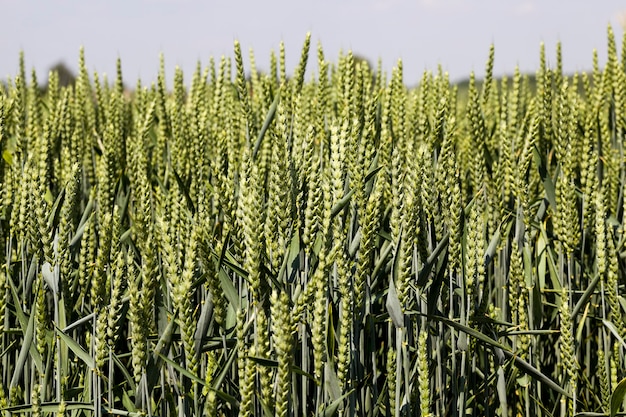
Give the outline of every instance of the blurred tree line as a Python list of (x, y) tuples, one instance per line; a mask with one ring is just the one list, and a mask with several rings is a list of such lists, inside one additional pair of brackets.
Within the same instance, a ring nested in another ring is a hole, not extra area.
[(56, 64), (50, 68), (50, 72), (55, 72), (58, 74), (59, 82), (59, 87), (74, 86), (76, 79), (76, 77), (72, 71), (64, 62), (61, 61)]

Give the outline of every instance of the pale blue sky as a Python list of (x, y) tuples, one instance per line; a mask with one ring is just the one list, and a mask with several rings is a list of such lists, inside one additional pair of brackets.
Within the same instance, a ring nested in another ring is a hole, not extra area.
[(620, 18), (626, 10), (626, 2), (614, 0), (571, 0), (567, 1), (539, 0), (339, 0), (295, 1), (280, 0), (244, 1), (158, 0), (0, 0), (2, 19), (0, 26), (0, 78), (16, 74), (19, 50), (24, 49), (28, 69), (36, 67), (40, 79), (46, 78), (49, 67), (61, 60), (76, 71), (80, 45), (85, 46), (88, 70), (114, 74), (116, 57), (121, 56), (125, 82), (132, 87), (139, 76), (145, 84), (155, 80), (158, 69), (160, 51), (164, 53), (168, 78), (172, 76), (175, 65), (182, 67), (188, 82), (198, 60), (207, 65), (210, 56), (232, 55), (234, 39), (240, 40), (245, 56), (249, 48), (253, 48), (259, 69), (268, 69), (270, 49), (277, 50), (281, 39), (286, 43), (288, 70), (292, 70), (297, 62), (306, 32), (311, 31), (313, 47), (320, 41), (328, 59), (335, 60), (341, 50), (350, 50), (375, 62), (381, 58), (388, 73), (400, 57), (403, 61), (406, 82), (414, 85), (425, 69), (435, 71), (440, 63), (453, 80), (464, 78), (473, 70), (481, 77), (491, 42), (496, 46), (496, 74), (511, 73), (518, 64), (522, 71), (535, 71), (538, 65), (540, 41), (545, 42), (549, 60), (554, 62), (556, 42), (562, 41), (564, 68), (569, 72), (590, 69), (594, 47), (599, 51), (601, 62), (606, 57), (606, 26), (612, 23), (620, 45), (622, 33)]

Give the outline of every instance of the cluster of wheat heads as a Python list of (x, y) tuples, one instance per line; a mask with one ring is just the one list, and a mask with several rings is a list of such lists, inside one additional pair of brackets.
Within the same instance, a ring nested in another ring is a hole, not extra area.
[(168, 90), (163, 64), (156, 83), (125, 92), (120, 62), (115, 80), (89, 73), (81, 50), (77, 83), (60, 89), (57, 73), (50, 73), (45, 91), (20, 59), (20, 72), (0, 89), (0, 238), (5, 247), (0, 256), (0, 413), (39, 415), (252, 415), (302, 416), (523, 415), (534, 416), (601, 415), (620, 410), (624, 393), (626, 338), (624, 299), (626, 218), (624, 137), (626, 130), (626, 41), (619, 61), (612, 28), (608, 28), (608, 60), (602, 69), (594, 53), (593, 72), (564, 76), (558, 47), (555, 68), (547, 66), (544, 48), (534, 80), (517, 72), (510, 79), (493, 79), (494, 47), (481, 83), (471, 74), (468, 91), (459, 91), (442, 71), (424, 73), (417, 88), (406, 88), (400, 61), (389, 77), (344, 53), (331, 65), (318, 45), (316, 76), (304, 77), (311, 37), (306, 38), (299, 64), (290, 79), (286, 76), (284, 47), (272, 57), (270, 73), (257, 72), (252, 52), (245, 70), (240, 45), (236, 42), (234, 65), (227, 57), (196, 70), (188, 87), (178, 69)]

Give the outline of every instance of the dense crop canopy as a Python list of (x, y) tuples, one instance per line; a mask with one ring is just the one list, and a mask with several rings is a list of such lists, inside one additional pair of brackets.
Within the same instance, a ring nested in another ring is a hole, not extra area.
[(401, 61), (388, 77), (347, 53), (331, 64), (318, 46), (316, 75), (305, 77), (310, 41), (308, 35), (293, 77), (286, 77), (284, 47), (266, 74), (245, 67), (238, 42), (233, 63), (227, 57), (196, 70), (187, 86), (180, 70), (175, 71), (173, 88), (167, 88), (163, 65), (156, 84), (125, 90), (120, 62), (115, 82), (88, 73), (82, 51), (76, 84), (60, 88), (58, 74), (51, 71), (46, 89), (41, 89), (35, 72), (27, 78), (23, 58), (20, 73), (0, 89), (0, 243), (0, 407), (7, 413), (194, 415), (360, 416), (451, 415), (572, 415), (578, 412), (610, 413), (620, 410), (624, 376), (625, 210), (626, 59), (618, 59), (612, 31), (609, 27), (609, 57), (603, 69), (594, 54), (592, 74), (563, 75), (559, 47), (554, 68), (548, 67), (542, 46), (540, 67), (532, 77), (515, 72), (511, 78), (493, 79), (493, 47), (481, 82), (472, 73), (467, 88), (451, 84), (443, 71), (424, 73), (418, 86), (406, 88)]

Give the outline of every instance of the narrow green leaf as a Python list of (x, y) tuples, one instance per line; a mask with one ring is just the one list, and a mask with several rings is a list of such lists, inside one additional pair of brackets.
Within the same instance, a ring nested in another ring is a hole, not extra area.
[(278, 361), (271, 359), (252, 356), (247, 356), (247, 358), (256, 363), (260, 365), (265, 367), (269, 367), (273, 368), (278, 367)]
[(109, 415), (121, 416), (130, 417), (143, 417), (144, 413), (137, 412), (133, 412), (119, 409), (104, 407), (103, 406), (103, 410)]
[(75, 246), (80, 240), (85, 229), (87, 221), (88, 221), (93, 209), (95, 204), (95, 199), (91, 198), (88, 203), (84, 210), (80, 221), (75, 234), (73, 238), (72, 238), (70, 242), (70, 246)]
[(239, 402), (235, 397), (228, 394), (220, 390), (215, 389), (213, 388), (209, 388), (216, 393), (217, 397), (232, 405), (235, 410), (239, 410)]
[(544, 186), (544, 189), (546, 193), (546, 197), (553, 209), (556, 209), (556, 196), (554, 182), (550, 176), (549, 172), (546, 166), (546, 160), (540, 155), (539, 151), (536, 146), (533, 146), (533, 156), (541, 178)]
[(222, 262), (223, 266), (229, 269), (239, 275), (245, 279), (249, 278), (248, 277), (248, 272), (240, 266), (233, 256), (229, 251), (225, 251), (225, 256)]
[(393, 245), (388, 242), (384, 243), (386, 244), (383, 244), (382, 250), (379, 256), (379, 258), (372, 273), (372, 277), (376, 277), (378, 273), (385, 265), (388, 261), (388, 257), (392, 250), (393, 246)]
[(377, 175), (376, 174), (383, 168), (377, 166), (378, 160), (378, 155), (377, 153), (372, 164), (373, 165), (371, 170), (367, 173), (365, 177), (364, 182), (367, 183), (373, 178)]
[(321, 409), (317, 416), (321, 417), (330, 417), (334, 416), (340, 406), (346, 398), (354, 392), (354, 388), (332, 402), (326, 407)]
[(182, 193), (186, 203), (187, 207), (193, 215), (196, 211), (195, 206), (191, 197), (189, 193), (189, 187), (184, 182), (175, 169), (172, 169), (172, 172), (178, 185), (179, 189)]
[(197, 376), (193, 374), (188, 370), (184, 368), (169, 358), (165, 356), (159, 352), (156, 353), (160, 358), (162, 360), (175, 369), (183, 375), (201, 385), (205, 387), (205, 381)]
[(579, 321), (575, 335), (575, 339), (578, 345), (582, 344), (582, 335), (585, 325), (587, 322), (587, 318), (589, 311), (590, 304), (587, 304), (580, 320)]
[(618, 383), (613, 392), (611, 396), (610, 403), (610, 417), (614, 417), (618, 412), (622, 406), (624, 399), (626, 395), (626, 377)]
[(77, 245), (80, 241), (87, 225), (86, 221), (80, 224), (70, 242), (70, 247), (73, 247)]
[(57, 265), (52, 266), (47, 260), (41, 267), (41, 273), (45, 283), (46, 283), (56, 297), (59, 291), (59, 276), (60, 278), (59, 270), (59, 266)]
[[(30, 342), (26, 343), (26, 335), (28, 332), (28, 328), (30, 325), (31, 317), (27, 317), (25, 313), (22, 310), (22, 304), (17, 293), (15, 285), (11, 279), (8, 279), (15, 308), (15, 313), (17, 316), (24, 338), (22, 341), (23, 344), (28, 346), (31, 358), (34, 362), (39, 372), (43, 372), (43, 365), (42, 360), (36, 348), (35, 344), (32, 343), (32, 334), (30, 338)], [(34, 327), (32, 331), (34, 332)]]
[(300, 258), (301, 250), (300, 243), (301, 239), (298, 231), (296, 230), (292, 235), (289, 247), (289, 250), (285, 259), (281, 266), (281, 269), (278, 273), (278, 277), (279, 281), (291, 283), (295, 280), (300, 271)]
[(485, 253), (484, 258), (484, 263), (486, 267), (491, 263), (498, 247), (500, 240), (501, 234), (501, 230), (502, 229), (498, 228), (492, 237), (489, 245)]
[(258, 397), (263, 412), (263, 416), (268, 417), (275, 417), (275, 414), (266, 400), (261, 397)]
[(260, 130), (256, 141), (253, 150), (252, 157), (255, 161), (264, 137), (268, 129), (274, 118), (276, 113), (277, 107), (280, 101), (280, 90), (276, 95), (269, 109), (263, 124)]
[[(158, 382), (161, 372), (161, 366), (162, 362), (160, 356), (165, 356), (169, 351), (173, 336), (174, 331), (176, 327), (176, 320), (170, 320), (162, 331), (161, 335), (154, 349), (153, 353), (149, 358), (147, 366), (146, 365), (147, 370), (146, 381), (148, 385), (148, 389), (151, 390)], [(136, 396), (137, 400), (139, 400), (140, 396)]]
[(194, 349), (196, 356), (199, 356), (200, 352), (202, 348), (202, 343), (207, 334), (210, 323), (211, 318), (213, 309), (213, 303), (208, 300), (201, 304), (201, 311), (196, 326), (196, 330), (194, 333)]
[(326, 390), (330, 395), (330, 400), (332, 401), (336, 399), (341, 398), (341, 392), (340, 383), (336, 373), (332, 362), (326, 362), (325, 366), (325, 370), (323, 384)]
[(221, 269), (218, 274), (219, 279), (222, 290), (226, 298), (232, 306), (236, 309), (238, 309), (240, 304), (239, 298), (237, 290), (233, 284), (231, 280), (223, 269)]
[(95, 361), (93, 357), (76, 342), (73, 338), (66, 334), (59, 328), (55, 324), (55, 330), (57, 334), (65, 343), (73, 353), (87, 365), (91, 370), (95, 370)]
[(499, 365), (497, 372), (498, 377), (497, 384), (497, 390), (498, 398), (500, 402), (500, 411), (501, 415), (505, 416), (509, 416), (508, 409), (507, 394), (506, 379), (503, 367)]
[(63, 188), (57, 197), (55, 201), (53, 206), (51, 207), (50, 212), (48, 216), (48, 224), (55, 226), (58, 224), (58, 218), (65, 196), (65, 188)]
[(91, 313), (77, 320), (73, 323), (65, 327), (61, 327), (60, 323), (59, 326), (62, 330), (64, 332), (68, 332), (72, 329), (90, 321), (94, 319), (95, 313)]
[(294, 373), (305, 377), (312, 381), (315, 381), (315, 377), (311, 374), (304, 371), (299, 367), (292, 365), (290, 368), (290, 370)]
[(133, 377), (121, 359), (119, 355), (112, 353), (112, 358), (114, 363), (124, 377), (126, 383), (132, 391), (136, 391), (136, 385)]
[(582, 308), (589, 300), (594, 293), (598, 284), (600, 281), (600, 275), (596, 275), (596, 276), (587, 287), (585, 291), (581, 297), (576, 304), (572, 312), (572, 317), (577, 316)]
[(129, 228), (129, 229), (122, 233), (119, 239), (120, 242), (129, 243), (132, 235), (133, 229)]
[(25, 329), (23, 329), (23, 342), (18, 357), (10, 384), (10, 389), (16, 387), (19, 383), (23, 375), (24, 367), (28, 358), (29, 354), (29, 350), (34, 347), (33, 340), (34, 332), (34, 328), (35, 314), (31, 313), (28, 323)]
[(129, 394), (128, 390), (123, 390), (122, 395), (122, 403), (125, 408), (131, 412), (136, 412), (137, 409), (135, 405), (132, 401)]
[(389, 283), (389, 288), (386, 301), (386, 307), (390, 317), (396, 328), (400, 328), (404, 327), (404, 316), (397, 293), (395, 287), (394, 283), (392, 278), (390, 276)]
[(626, 348), (626, 343), (613, 323), (605, 319), (602, 320), (603, 323), (611, 332), (622, 345)]
[(351, 257), (355, 256), (357, 251), (359, 248), (362, 237), (362, 228), (359, 228), (356, 233), (350, 244), (348, 252)]
[(214, 379), (212, 388), (217, 394), (219, 388), (225, 379), (234, 360), (236, 356), (236, 350), (232, 349), (229, 356), (224, 365), (221, 371), (215, 379)]
[[(70, 401), (66, 401), (64, 405), (66, 411), (83, 410), (94, 411), (93, 403)], [(2, 410), (6, 411), (10, 413), (29, 413), (33, 411), (33, 407), (32, 404), (25, 404), (3, 408)], [(47, 413), (58, 413), (59, 410), (60, 402), (47, 402), (40, 404), (40, 410)]]
[(169, 320), (166, 327), (162, 332), (160, 337), (155, 347), (153, 357), (156, 358), (160, 355), (165, 355), (169, 350), (171, 344), (174, 331), (176, 327), (176, 320)]
[(515, 353), (511, 351), (509, 347), (498, 342), (486, 335), (476, 330), (449, 319), (439, 316), (430, 316), (432, 319), (444, 322), (446, 324), (475, 338), (494, 347), (500, 348), (506, 356), (513, 359), (516, 366), (520, 369), (541, 382), (555, 391), (569, 398), (572, 398), (570, 394), (544, 374), (527, 362), (518, 357)]
[(331, 210), (331, 218), (333, 218), (337, 215), (346, 207), (349, 202), (351, 197), (354, 193), (355, 189), (351, 189), (348, 193), (339, 200)]

